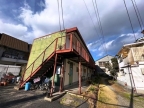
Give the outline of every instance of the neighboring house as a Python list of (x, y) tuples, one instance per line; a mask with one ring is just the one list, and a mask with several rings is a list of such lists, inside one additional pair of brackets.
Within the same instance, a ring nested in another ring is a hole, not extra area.
[(115, 57), (108, 55), (105, 56), (95, 61), (95, 65), (97, 65), (97, 72), (100, 74), (105, 74), (105, 73), (109, 75), (110, 75), (110, 73), (108, 69), (108, 68), (105, 67), (106, 62), (107, 63), (111, 64), (111, 59)]
[(80, 33), (76, 27), (74, 28), (68, 29), (50, 34), (39, 38), (36, 38), (33, 42), (31, 51), (27, 66), (27, 69), (23, 77), (23, 81), (20, 86), (22, 88), (27, 81), (32, 81), (36, 78), (41, 76), (44, 75), (48, 77), (52, 80), (53, 84), (54, 85), (61, 88), (60, 92), (64, 86), (68, 86), (79, 81), (80, 86), (81, 84), (81, 79), (85, 79), (89, 77), (91, 77), (95, 68), (95, 63), (92, 56), (89, 51)]
[[(21, 69), (22, 69), (26, 66), (28, 59), (30, 51), (31, 46), (32, 45), (25, 42), (15, 38), (6, 34), (2, 33), (1, 35), (0, 33), (0, 76), (1, 78), (3, 74), (6, 73), (10, 72), (14, 74), (14, 75), (18, 75)], [(15, 69), (15, 73), (14, 71)]]
[(120, 71), (117, 78), (118, 82), (127, 87), (131, 89), (131, 84), (133, 88), (139, 93), (144, 93), (144, 41), (140, 41), (139, 39), (139, 42), (128, 44), (124, 45), (118, 53), (117, 55)]
[(18, 65), (27, 64), (27, 62), (29, 55), (31, 46), (32, 45), (25, 42), (10, 36), (3, 33), (1, 34), (0, 35), (0, 64), (11, 65)]

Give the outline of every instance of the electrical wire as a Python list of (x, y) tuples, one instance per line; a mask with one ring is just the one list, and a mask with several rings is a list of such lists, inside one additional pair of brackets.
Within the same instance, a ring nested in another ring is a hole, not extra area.
[[(59, 4), (59, 0), (57, 0), (58, 8), (59, 22), (60, 29), (61, 37), (61, 47), (62, 45), (62, 38), (63, 34), (62, 30), (62, 26), (63, 25), (63, 30), (65, 30), (64, 20), (63, 15), (63, 7), (62, 0), (60, 0), (60, 2)], [(61, 26), (61, 16), (62, 18), (62, 25)], [(60, 15), (60, 8), (61, 10), (62, 13)], [(60, 5), (61, 7), (58, 6)]]
[(138, 21), (142, 32), (142, 26), (140, 22), (140, 20), (137, 13), (136, 8), (134, 4), (133, 0), (131, 0), (136, 14)]
[(61, 26), (60, 17), (60, 13), (59, 4), (59, 0), (57, 0), (58, 8), (59, 21), (59, 26), (61, 32)]
[(62, 0), (61, 0), (61, 5), (62, 15), (63, 27), (64, 31), (65, 29), (65, 27), (63, 15), (63, 5)]
[(136, 38), (133, 26), (132, 25), (131, 19), (127, 8), (125, 0), (123, 0), (124, 2), (124, 3), (127, 13), (130, 23), (132, 29), (132, 33), (133, 31), (135, 42), (136, 40)]
[[(105, 39), (103, 30), (100, 17), (99, 14), (98, 6), (97, 5), (97, 1), (95, 0), (95, 5), (98, 18), (99, 26), (101, 32), (103, 43), (104, 43), (103, 46), (105, 49), (106, 54), (108, 55), (108, 51), (107, 51)], [(109, 56), (108, 59), (109, 61)]]
[[(95, 14), (98, 24), (99, 29), (101, 32), (100, 24), (98, 18), (97, 11), (96, 13), (96, 8), (94, 4), (94, 0), (92, 0), (92, 3), (94, 8)], [(105, 49), (104, 44), (103, 46), (103, 41), (101, 44), (105, 52), (106, 52)], [(100, 32), (100, 34), (99, 37), (101, 34)]]
[(92, 0), (93, 5), (95, 13), (96, 18), (98, 23), (99, 31), (100, 29), (100, 25), (98, 20), (98, 16), (96, 12), (96, 8), (94, 4), (94, 1)]
[(134, 0), (135, 5), (140, 18), (143, 28), (144, 30), (144, 24), (141, 16), (138, 8), (137, 5), (136, 1)]
[(85, 5), (89, 15), (92, 22), (94, 26), (96, 34), (98, 35), (96, 27), (93, 20), (92, 19), (92, 18), (89, 11), (87, 6), (85, 0), (83, 0), (83, 1)]

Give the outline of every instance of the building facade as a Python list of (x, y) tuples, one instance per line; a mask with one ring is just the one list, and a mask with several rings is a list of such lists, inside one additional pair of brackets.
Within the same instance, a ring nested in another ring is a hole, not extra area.
[(95, 63), (80, 33), (76, 27), (73, 28), (69, 29), (68, 29), (51, 34), (35, 39), (32, 45), (32, 47), (30, 55), (27, 66), (27, 70), (24, 73), (23, 80), (20, 86), (21, 88), (28, 81), (33, 81), (33, 79), (44, 75), (51, 79), (53, 83), (53, 85), (60, 87), (61, 92), (62, 88), (70, 85), (74, 83), (78, 83), (79, 81), (79, 86), (81, 86), (81, 81), (86, 78), (91, 77), (91, 75), (95, 69)]
[(18, 75), (20, 71), (20, 70), (24, 70), (26, 67), (26, 66), (28, 59), (31, 47), (31, 44), (29, 44), (25, 42), (8, 35), (3, 33), (1, 33), (0, 36), (0, 71), (1, 69), (0, 74), (0, 78), (4, 76), (2, 75), (10, 72), (14, 74), (14, 75)]
[(11, 65), (16, 65), (27, 64), (27, 62), (29, 55), (31, 46), (32, 45), (25, 42), (15, 38), (11, 36), (7, 35), (3, 33), (1, 34), (0, 35), (0, 64)]
[(105, 56), (95, 61), (95, 65), (97, 65), (97, 72), (100, 74), (106, 74), (110, 75), (110, 73), (108, 69), (108, 67), (107, 69), (105, 64), (107, 63), (111, 64), (111, 59), (115, 57), (108, 55), (106, 56)]
[(143, 57), (144, 53), (144, 41), (137, 41), (139, 42), (124, 45), (121, 49), (117, 55), (120, 71), (117, 78), (118, 82), (127, 87), (131, 89), (132, 88), (133, 88), (137, 91), (136, 92), (140, 93), (144, 93), (144, 55)]

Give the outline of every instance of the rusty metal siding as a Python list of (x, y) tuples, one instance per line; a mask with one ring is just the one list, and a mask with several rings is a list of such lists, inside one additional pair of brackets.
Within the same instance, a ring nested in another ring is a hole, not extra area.
[(0, 41), (0, 45), (6, 46), (11, 48), (15, 49), (26, 52), (30, 52), (28, 50), (28, 43), (25, 42), (10, 36), (6, 35), (7, 34), (2, 34), (1, 40)]

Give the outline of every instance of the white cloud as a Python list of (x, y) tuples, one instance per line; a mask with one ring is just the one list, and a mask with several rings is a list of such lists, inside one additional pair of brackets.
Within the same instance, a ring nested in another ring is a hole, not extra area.
[(41, 7), (45, 7), (45, 5), (43, 1), (39, 1), (41, 2), (37, 4)]
[(10, 34), (8, 35), (14, 36), (18, 38), (25, 35), (27, 31), (27, 27), (25, 27), (25, 26), (21, 24), (17, 24), (5, 23), (0, 20), (0, 26), (1, 24), (0, 28), (0, 32), (3, 33)]
[[(125, 44), (131, 43), (135, 41), (134, 34), (130, 33), (126, 34), (123, 34), (121, 35), (117, 38), (113, 40), (111, 40), (100, 46), (98, 49), (99, 52), (106, 52), (107, 50), (108, 53), (115, 52), (115, 53)], [(138, 33), (135, 33), (135, 36), (137, 40), (138, 38), (142, 37), (142, 34)], [(106, 46), (106, 50), (105, 48)]]
[[(14, 24), (13, 22), (9, 23), (5, 23), (0, 20), (0, 24), (4, 26), (0, 28), (0, 32), (4, 32), (16, 37), (20, 36), (22, 36), (18, 38), (28, 41), (32, 40), (37, 37), (38, 37), (57, 31), (59, 31), (59, 20), (58, 13), (57, 0), (45, 0), (45, 4), (41, 2), (38, 4), (45, 8), (42, 11), (34, 13), (32, 7), (30, 7), (25, 1), (24, 7), (20, 7), (20, 12), (21, 12), (18, 17), (17, 15), (17, 20), (19, 20), (23, 23), (19, 24)], [(127, 32), (131, 30), (131, 29), (126, 12), (123, 1), (119, 0), (113, 0), (109, 1), (103, 0), (97, 0), (98, 3), (97, 3), (101, 20), (102, 25), (105, 38), (105, 40), (110, 40), (105, 43), (107, 50), (111, 52), (112, 52), (119, 49), (123, 43), (129, 43), (134, 41), (133, 35)], [(78, 27), (79, 30), (82, 35), (82, 36), (86, 42), (89, 49), (93, 52), (98, 52), (100, 56), (101, 55), (105, 54), (103, 49), (104, 49), (102, 45), (103, 43), (100, 36), (97, 35), (92, 22), (84, 4), (83, 0), (74, 0), (70, 1), (66, 0), (63, 0), (63, 9), (65, 25), (65, 28)], [(133, 9), (132, 4), (130, 0), (125, 1), (127, 4), (134, 28), (135, 30), (139, 29), (139, 26)], [(96, 22), (97, 22), (92, 2), (91, 0), (85, 0), (89, 10), (94, 22)], [(142, 6), (143, 0), (137, 0), (138, 7), (141, 13), (143, 12), (143, 4)], [(144, 18), (144, 14), (140, 14), (143, 20)], [(114, 38), (108, 39), (111, 36), (115, 36)], [(136, 34), (136, 37), (140, 37), (139, 34)], [(96, 28), (98, 28), (98, 24), (96, 23)], [(2, 12), (1, 9), (0, 12)], [(33, 7), (36, 8), (38, 7)], [(10, 29), (13, 28), (15, 29)]]

